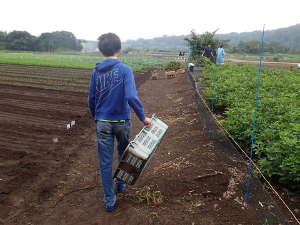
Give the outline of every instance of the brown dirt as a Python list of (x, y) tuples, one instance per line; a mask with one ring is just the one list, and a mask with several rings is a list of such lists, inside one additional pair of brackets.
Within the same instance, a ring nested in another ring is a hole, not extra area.
[[(231, 224), (260, 225), (265, 223), (264, 211), (256, 204), (244, 205), (242, 200), (243, 196), (241, 187), (246, 165), (238, 153), (223, 152), (223, 146), (208, 138), (198, 113), (193, 96), (194, 92), (190, 83), (183, 75), (167, 80), (150, 80), (150, 71), (143, 71), (136, 74), (139, 93), (148, 115), (155, 113), (170, 126), (169, 130), (160, 147), (143, 175), (134, 186), (129, 186), (126, 193), (119, 195), (119, 206), (115, 212), (109, 214), (102, 209), (102, 194), (99, 182), (95, 137), (95, 125), (90, 119), (88, 113), (84, 112), (86, 96), (78, 93), (46, 90), (33, 88), (9, 87), (16, 90), (18, 97), (11, 92), (8, 97), (0, 90), (0, 101), (7, 98), (23, 100), (25, 106), (22, 112), (22, 103), (18, 102), (16, 111), (7, 106), (4, 111), (14, 113), (14, 121), (10, 120), (10, 113), (0, 118), (0, 129), (1, 133), (0, 152), (0, 224), (11, 225), (103, 225), (127, 225), (148, 224), (163, 225), (186, 224), (220, 225)], [(144, 201), (140, 191), (145, 189), (149, 193), (159, 193), (162, 200), (160, 204)], [(52, 106), (67, 104), (70, 98), (69, 104), (76, 103), (82, 110), (70, 115), (61, 107)], [(66, 131), (59, 121), (69, 121), (77, 116), (78, 125), (73, 129)], [(31, 104), (38, 105), (40, 96), (32, 93), (44, 93), (41, 102), (50, 106), (43, 111), (37, 107), (27, 110)], [(141, 129), (142, 124), (133, 116), (133, 136)], [(58, 138), (58, 142), (53, 142), (54, 137)], [(29, 118), (33, 121), (22, 121)]]
[(51, 67), (33, 66), (18, 65), (2, 64), (0, 62), (0, 82), (2, 87), (6, 85), (8, 86), (12, 85), (22, 87), (34, 87), (38, 89), (56, 90), (69, 91), (74, 93), (79, 92), (86, 93), (88, 88), (90, 74), (90, 70), (84, 69), (60, 68)]

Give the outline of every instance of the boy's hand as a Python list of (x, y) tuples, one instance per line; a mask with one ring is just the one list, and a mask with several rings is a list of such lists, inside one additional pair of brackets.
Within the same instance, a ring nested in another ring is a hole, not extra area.
[(146, 117), (143, 122), (145, 126), (150, 127), (151, 127), (151, 122), (152, 124), (151, 119), (151, 118)]

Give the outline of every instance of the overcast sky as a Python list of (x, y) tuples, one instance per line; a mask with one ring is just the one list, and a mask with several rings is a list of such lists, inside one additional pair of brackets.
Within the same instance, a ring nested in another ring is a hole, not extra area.
[(107, 32), (114, 32), (118, 34), (122, 40), (142, 38), (150, 38), (165, 35), (173, 35), (188, 34), (192, 28), (199, 33), (210, 31), (220, 28), (219, 33), (239, 32), (259, 30), (266, 24), (266, 30), (284, 27), (300, 23), (300, 0), (279, 0), (275, 1), (259, 0), (207, 0), (205, 1), (197, 0), (107, 0), (34, 0), (2, 0), (0, 6), (0, 31), (25, 30), (36, 36), (44, 32), (58, 31), (64, 30), (73, 32), (77, 38), (95, 40), (101, 34)]

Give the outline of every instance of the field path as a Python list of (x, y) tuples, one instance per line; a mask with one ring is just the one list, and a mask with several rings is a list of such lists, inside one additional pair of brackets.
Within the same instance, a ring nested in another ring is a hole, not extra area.
[[(267, 208), (272, 204), (264, 201), (265, 211), (254, 202), (248, 206), (242, 204), (242, 182), (246, 165), (237, 152), (224, 151), (223, 146), (207, 137), (205, 126), (201, 122), (194, 98), (194, 91), (185, 74), (174, 79), (144, 80), (139, 87), (139, 93), (148, 115), (155, 113), (170, 126), (169, 130), (160, 147), (143, 175), (134, 186), (129, 186), (126, 193), (119, 195), (119, 206), (115, 212), (111, 213), (105, 212), (102, 207), (102, 193), (98, 184), (99, 180), (95, 138), (95, 124), (89, 120), (90, 125), (77, 137), (76, 146), (68, 150), (74, 152), (67, 167), (50, 177), (48, 183), (44, 183), (44, 189), (40, 191), (38, 200), (26, 203), (26, 209), (17, 215), (5, 221), (5, 225), (128, 225), (148, 224), (159, 225), (224, 225), (229, 224), (260, 225), (265, 222)], [(157, 205), (152, 202), (140, 201), (136, 198), (142, 190), (147, 190), (152, 193), (156, 191), (161, 193), (164, 202)], [(142, 125), (134, 116), (133, 135), (141, 129)], [(149, 73), (139, 75), (149, 77)], [(278, 224), (268, 220), (268, 224)]]
[[(237, 59), (229, 58), (227, 61), (231, 62), (240, 63), (258, 64), (260, 62), (257, 60), (249, 60)], [(300, 63), (290, 62), (278, 62), (266, 61), (263, 63), (268, 64), (280, 64), (291, 65), (296, 66)]]

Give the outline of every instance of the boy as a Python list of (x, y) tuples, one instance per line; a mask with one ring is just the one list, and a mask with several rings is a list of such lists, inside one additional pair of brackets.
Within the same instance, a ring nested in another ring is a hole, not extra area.
[(123, 153), (129, 142), (129, 138), (131, 130), (130, 113), (130, 109), (133, 109), (140, 120), (147, 126), (151, 126), (151, 118), (145, 117), (143, 107), (137, 95), (133, 72), (129, 66), (122, 64), (118, 57), (120, 56), (121, 44), (120, 38), (116, 34), (110, 33), (101, 35), (98, 39), (98, 47), (100, 51), (106, 58), (102, 61), (97, 63), (91, 74), (88, 102), (91, 114), (96, 122), (96, 129), (98, 149), (98, 155), (100, 171), (104, 196), (104, 207), (109, 212), (113, 211), (116, 206), (116, 195), (114, 186), (116, 186), (116, 192), (124, 192), (126, 187), (124, 182), (120, 180), (113, 181), (112, 177), (112, 169), (114, 146), (114, 137), (116, 137), (118, 144), (118, 159), (120, 160)]

